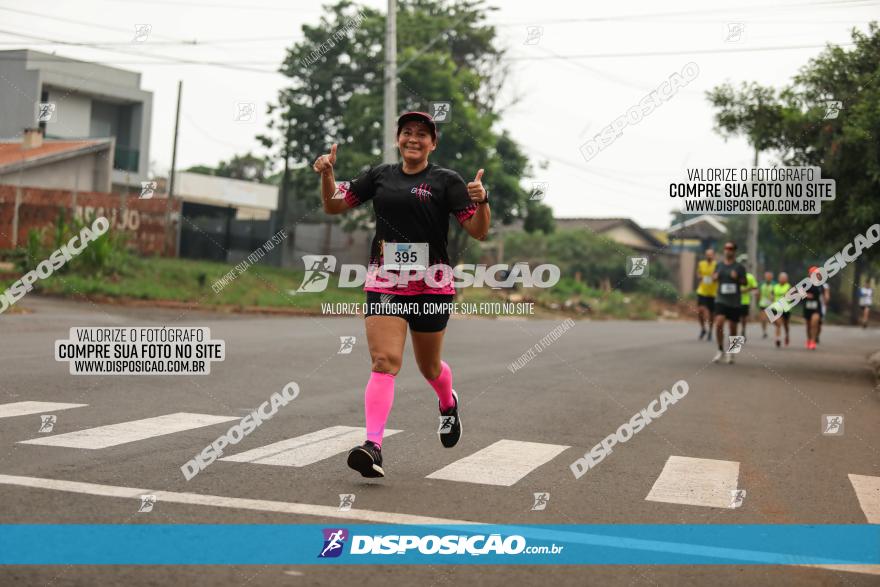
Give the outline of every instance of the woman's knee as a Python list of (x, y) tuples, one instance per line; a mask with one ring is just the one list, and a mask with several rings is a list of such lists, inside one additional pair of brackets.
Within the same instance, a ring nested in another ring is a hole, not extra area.
[(402, 356), (395, 356), (389, 353), (377, 353), (372, 355), (372, 371), (382, 373), (387, 373), (395, 375), (399, 372), (402, 362)]
[(421, 373), (425, 378), (429, 380), (433, 380), (437, 379), (440, 375), (442, 368), (441, 364), (439, 360), (435, 361), (437, 362), (423, 363), (419, 364), (419, 368)]

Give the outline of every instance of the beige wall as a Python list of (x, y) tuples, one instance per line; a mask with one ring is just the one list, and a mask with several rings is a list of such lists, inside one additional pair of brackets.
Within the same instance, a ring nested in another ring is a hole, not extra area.
[(16, 171), (0, 175), (0, 184), (5, 184), (44, 188), (101, 192), (111, 192), (110, 174), (112, 153), (108, 150), (89, 153), (61, 161), (25, 170), (21, 172)]
[(650, 243), (634, 230), (627, 226), (617, 226), (609, 230), (602, 232), (601, 235), (619, 243), (629, 246), (644, 248), (654, 248), (654, 244)]

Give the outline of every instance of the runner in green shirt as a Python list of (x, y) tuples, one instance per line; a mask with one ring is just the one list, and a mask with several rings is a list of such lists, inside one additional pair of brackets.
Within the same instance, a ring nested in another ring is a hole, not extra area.
[(762, 338), (766, 339), (768, 336), (767, 331), (767, 327), (769, 320), (765, 312), (766, 308), (770, 306), (775, 301), (775, 283), (773, 280), (773, 273), (767, 270), (764, 275), (764, 280), (759, 287), (759, 299), (760, 317), (762, 329)]
[[(746, 272), (746, 283), (741, 289), (741, 312), (740, 333), (744, 338), (746, 335), (746, 325), (750, 309), (751, 293), (758, 290), (758, 282), (753, 274)], [(748, 255), (744, 254), (737, 257), (737, 262), (741, 264), (747, 269), (749, 265)]]

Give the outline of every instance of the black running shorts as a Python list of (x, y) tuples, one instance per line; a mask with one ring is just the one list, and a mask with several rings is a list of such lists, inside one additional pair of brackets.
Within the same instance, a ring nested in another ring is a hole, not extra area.
[(702, 296), (698, 295), (698, 306), (702, 306), (708, 308), (710, 313), (714, 312), (714, 297), (708, 296)]
[(453, 295), (426, 294), (412, 295), (404, 295), (384, 294), (368, 291), (366, 298), (366, 308), (365, 317), (376, 315), (389, 316), (396, 316), (406, 320), (411, 330), (417, 332), (438, 332), (445, 329), (451, 313), (451, 305), (454, 299)]
[(727, 321), (738, 322), (741, 315), (741, 306), (730, 306), (719, 303), (715, 305), (715, 315), (722, 315)]

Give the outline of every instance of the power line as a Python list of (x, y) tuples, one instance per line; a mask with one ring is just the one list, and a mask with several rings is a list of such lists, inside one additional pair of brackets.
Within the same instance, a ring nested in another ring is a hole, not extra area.
[(806, 6), (826, 6), (830, 8), (838, 8), (844, 5), (854, 8), (862, 6), (867, 7), (876, 3), (876, 0), (822, 0), (818, 2), (804, 2), (776, 5), (754, 5), (738, 7), (720, 8), (700, 10), (692, 10), (639, 14), (558, 19), (554, 20), (536, 20), (524, 22), (495, 23), (496, 27), (529, 26), (548, 24), (573, 24), (587, 22), (625, 21), (636, 20), (651, 20), (671, 16), (689, 16), (703, 14), (712, 14), (741, 13), (751, 10), (756, 10), (763, 12), (774, 9), (782, 9)]
[[(135, 51), (127, 51), (122, 49), (104, 48), (91, 43), (72, 42), (14, 32), (0, 29), (0, 33), (22, 38), (33, 39), (44, 41), (54, 41), (61, 45), (85, 47), (101, 51), (120, 53), (163, 60), (169, 63), (200, 65), (217, 67), (242, 71), (282, 75), (280, 72), (254, 68), (230, 62), (202, 61), (181, 58), (177, 58), (165, 55), (144, 53)], [(71, 61), (73, 59), (59, 59), (56, 61), (63, 62)], [(16, 58), (12, 57), (5, 60), (16, 60)], [(270, 64), (278, 65), (277, 61)], [(21, 57), (21, 61), (26, 60)]]
[[(701, 54), (713, 54), (736, 53), (768, 51), (815, 49), (823, 49), (828, 45), (791, 45), (789, 46), (781, 46), (759, 47), (728, 49), (697, 49), (666, 51), (622, 53), (601, 53), (570, 55), (513, 57), (505, 58), (509, 61), (523, 61), (538, 60), (536, 61), (563, 59), (567, 60), (578, 59), (591, 59), (614, 58), (669, 56), (674, 56)], [(851, 42), (835, 43), (836, 46), (851, 46), (855, 44)]]
[[(229, 44), (275, 41), (280, 40), (292, 40), (290, 35), (275, 37), (258, 37), (197, 40), (199, 39), (181, 39), (164, 35), (151, 33), (152, 36), (169, 40), (162, 42), (150, 41), (150, 45), (176, 45), (191, 46)], [(134, 30), (119, 27), (115, 27), (61, 17), (55, 17), (35, 12), (4, 7), (0, 7), (3, 11), (38, 17), (42, 20), (50, 20), (59, 21), (67, 24), (71, 23), (87, 27), (124, 33), (131, 36)], [(114, 41), (110, 42), (91, 42), (95, 45), (108, 46), (131, 46), (131, 41)], [(57, 44), (57, 42), (49, 42), (45, 44)]]
[[(717, 54), (790, 50), (823, 49), (828, 45), (789, 45), (785, 46), (758, 47), (731, 49), (690, 49), (667, 51), (621, 53), (601, 53), (570, 55), (562, 55), (556, 54), (543, 56), (503, 57), (502, 61), (542, 61), (615, 58), (694, 55), (699, 54)], [(280, 72), (242, 67), (248, 65), (280, 65), (279, 61), (250, 60), (221, 62), (213, 61), (200, 61), (161, 55), (111, 49), (106, 49), (94, 43), (71, 42), (58, 40), (54, 43), (69, 46), (78, 46), (113, 52), (117, 52), (157, 59), (165, 59), (166, 63), (111, 60), (115, 63), (137, 64), (150, 65), (179, 64), (204, 65), (234, 68), (261, 73), (278, 73)], [(0, 33), (31, 39), (46, 40), (46, 38), (16, 33), (0, 29)], [(52, 58), (35, 57), (34, 61), (57, 62), (71, 61), (69, 58)], [(24, 57), (0, 56), (0, 60), (25, 61)], [(833, 43), (836, 46), (854, 46), (852, 42)]]
[(250, 10), (281, 11), (285, 12), (290, 11), (295, 11), (300, 13), (305, 12), (301, 7), (289, 6), (281, 6), (242, 4), (197, 3), (193, 2), (162, 0), (113, 0), (113, 3), (133, 3), (153, 5), (189, 6), (211, 10), (218, 8), (240, 10), (246, 11)]
[[(135, 31), (132, 29), (124, 29), (120, 27), (116, 27), (77, 20), (66, 17), (55, 17), (44, 13), (32, 12), (24, 10), (4, 7), (0, 7), (1, 11), (9, 12), (38, 17), (42, 20), (50, 20), (59, 21), (68, 24), (74, 24), (88, 27), (116, 32), (121, 32), (131, 36)], [(160, 35), (155, 36), (165, 38), (181, 44), (190, 44), (192, 41), (183, 40), (172, 37)]]

